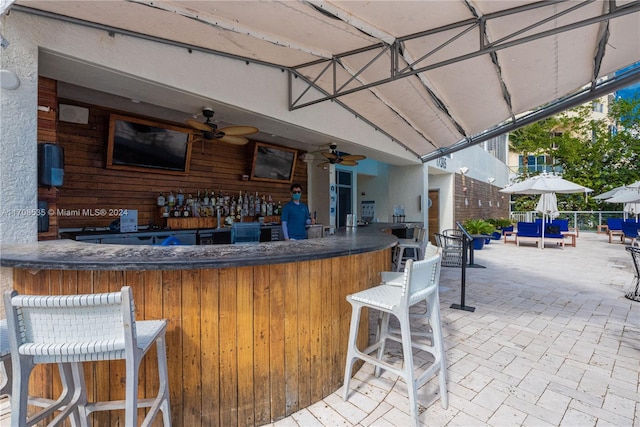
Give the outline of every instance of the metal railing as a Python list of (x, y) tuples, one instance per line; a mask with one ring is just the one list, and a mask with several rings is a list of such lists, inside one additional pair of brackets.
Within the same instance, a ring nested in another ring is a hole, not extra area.
[[(599, 225), (606, 225), (607, 218), (627, 218), (629, 214), (622, 211), (560, 211), (558, 218), (569, 220), (570, 227), (576, 227), (580, 230), (589, 231), (597, 231)], [(542, 213), (535, 211), (519, 211), (510, 213), (510, 219), (515, 222), (519, 221), (528, 222), (532, 222), (539, 218), (542, 218)]]

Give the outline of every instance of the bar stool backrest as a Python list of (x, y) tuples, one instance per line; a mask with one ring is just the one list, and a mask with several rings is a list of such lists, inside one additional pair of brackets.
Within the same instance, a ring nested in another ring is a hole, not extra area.
[(407, 260), (404, 271), (405, 278), (403, 286), (401, 305), (401, 309), (408, 309), (419, 302), (424, 300), (428, 296), (435, 293), (437, 295), (440, 273), (440, 254), (435, 255), (422, 261)]
[[(87, 360), (108, 360), (125, 358), (125, 349), (137, 349), (133, 300), (130, 287), (124, 286), (120, 292), (116, 292), (86, 295), (47, 296), (20, 295), (15, 291), (5, 293), (5, 303), (9, 332), (10, 351), (23, 355), (34, 356), (34, 363), (77, 362)], [(13, 335), (12, 330), (20, 332)]]

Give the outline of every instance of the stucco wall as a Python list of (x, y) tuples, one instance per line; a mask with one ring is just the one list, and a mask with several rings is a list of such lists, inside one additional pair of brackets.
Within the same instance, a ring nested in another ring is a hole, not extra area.
[(5, 25), (6, 16), (1, 16), (4, 39), (9, 41), (9, 47), (3, 48), (0, 58), (2, 69), (15, 72), (21, 81), (20, 86), (15, 90), (0, 89), (0, 242), (5, 243), (37, 241), (37, 217), (34, 212), (37, 207), (37, 90), (38, 75), (37, 46), (24, 37), (10, 25)]

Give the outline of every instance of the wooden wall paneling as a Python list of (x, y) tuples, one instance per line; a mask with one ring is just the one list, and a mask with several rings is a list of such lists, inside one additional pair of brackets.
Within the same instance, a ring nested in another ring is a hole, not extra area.
[(221, 426), (220, 419), (221, 408), (220, 383), (220, 351), (219, 347), (221, 331), (219, 321), (219, 269), (206, 269), (201, 272), (202, 289), (200, 294), (201, 302), (201, 321), (200, 325), (201, 337), (201, 358), (202, 400), (201, 404), (202, 412), (202, 426)]
[(271, 422), (271, 411), (270, 364), (270, 342), (271, 338), (270, 333), (270, 279), (269, 274), (270, 270), (269, 266), (257, 266), (253, 268), (254, 277), (253, 280), (254, 285), (253, 290), (253, 304), (254, 311), (253, 315), (254, 351), (254, 390), (255, 406), (254, 411), (255, 421), (257, 425), (263, 425)]
[(200, 324), (201, 320), (200, 291), (202, 287), (200, 270), (183, 270), (181, 274), (182, 278), (181, 296), (182, 304), (185, 308), (182, 312), (182, 325), (181, 329), (183, 346), (183, 386), (182, 390), (183, 414), (183, 426), (197, 426), (202, 424), (201, 416), (202, 412), (201, 402), (202, 386), (199, 380), (202, 369), (200, 351), (202, 346)]
[[(89, 124), (85, 125), (62, 122), (58, 123), (58, 140), (65, 150), (65, 184), (59, 189), (58, 200), (59, 207), (66, 210), (103, 208), (138, 209), (139, 225), (146, 225), (155, 219), (156, 209), (155, 200), (159, 192), (177, 191), (182, 188), (186, 196), (190, 193), (195, 196), (199, 190), (229, 193), (238, 196), (239, 191), (271, 195), (274, 203), (285, 203), (290, 199), (289, 184), (243, 180), (242, 175), (249, 175), (254, 145), (237, 146), (216, 142), (195, 142), (192, 150), (191, 173), (187, 176), (173, 176), (152, 171), (142, 172), (105, 169), (106, 147), (110, 109), (61, 99), (63, 103), (89, 108), (90, 114)], [(59, 218), (60, 227), (107, 226), (115, 218), (82, 216), (63, 216)], [(307, 170), (305, 162), (297, 162), (293, 180), (301, 183), (305, 190), (302, 201), (306, 201)], [(119, 111), (112, 112), (127, 114)]]
[(311, 340), (311, 308), (316, 302), (311, 300), (310, 283), (310, 270), (312, 261), (306, 261), (297, 263), (297, 274), (298, 278), (297, 283), (297, 307), (298, 311), (297, 328), (299, 355), (299, 360), (298, 367), (299, 371), (298, 378), (299, 378), (298, 395), (299, 408), (305, 408), (311, 404)]
[[(136, 319), (155, 320), (163, 319), (162, 306), (162, 272), (150, 270), (152, 271), (127, 272), (126, 279), (126, 284), (132, 287), (134, 299), (136, 306)], [(140, 396), (153, 397), (157, 395), (159, 384), (159, 375), (157, 359), (157, 352), (155, 344), (144, 357), (139, 376), (140, 382)], [(141, 423), (141, 419), (149, 410), (139, 411), (138, 423)], [(161, 426), (162, 422), (160, 416), (154, 421), (153, 426)]]
[(253, 267), (240, 267), (236, 269), (237, 275), (237, 345), (238, 400), (238, 424), (243, 426), (248, 425), (255, 425), (254, 409), (255, 405), (254, 392), (254, 340), (253, 323), (254, 309), (253, 305), (254, 297), (254, 278)]
[(329, 377), (328, 389), (332, 390), (337, 379), (337, 375), (334, 371), (336, 364), (340, 363), (344, 364), (344, 360), (340, 360), (340, 339), (339, 334), (335, 333), (339, 330), (340, 324), (340, 302), (343, 291), (341, 289), (345, 284), (345, 278), (348, 278), (349, 273), (347, 269), (349, 264), (345, 257), (331, 258), (332, 264), (331, 278), (330, 289), (331, 287), (329, 320), (330, 328), (330, 338), (329, 344), (330, 353), (328, 370), (330, 374)]
[(269, 319), (270, 331), (270, 353), (269, 364), (270, 368), (271, 408), (271, 420), (277, 420), (285, 417), (285, 404), (286, 386), (284, 377), (285, 373), (285, 290), (286, 282), (285, 269), (283, 264), (270, 265), (269, 277), (270, 289), (270, 315)]
[(169, 320), (166, 333), (167, 359), (170, 387), (172, 424), (178, 425), (182, 425), (183, 415), (182, 397), (183, 391), (183, 374), (182, 370), (183, 362), (182, 319), (182, 311), (181, 272), (172, 270), (162, 272), (162, 282), (161, 286), (162, 298), (162, 317)]
[(285, 391), (286, 399), (285, 406), (286, 408), (285, 415), (289, 416), (298, 410), (299, 406), (299, 360), (298, 323), (299, 310), (298, 309), (298, 290), (300, 283), (298, 276), (298, 263), (288, 263), (284, 265), (285, 269), (284, 274), (285, 279), (284, 318), (285, 354)]
[[(69, 271), (69, 274), (75, 274), (77, 277), (77, 294), (87, 294), (94, 293), (94, 282), (96, 279), (96, 274), (92, 271)], [(85, 363), (83, 367), (84, 369), (85, 382), (87, 395), (87, 400), (91, 402), (96, 400), (96, 395), (97, 389), (95, 372), (96, 364), (94, 363)], [(95, 412), (90, 418), (93, 423), (95, 423)]]
[[(322, 399), (323, 395), (323, 369), (322, 365), (323, 361), (323, 327), (324, 323), (323, 308), (327, 304), (323, 297), (323, 273), (321, 260), (309, 261), (309, 329), (310, 341), (309, 345), (310, 381), (310, 394), (309, 398), (311, 402), (316, 402)], [(303, 403), (301, 398), (301, 406)]]
[[(102, 361), (89, 364), (94, 379), (93, 383), (94, 387), (94, 399), (97, 401), (107, 401), (111, 399), (111, 382), (117, 381), (112, 376), (110, 369), (110, 362), (106, 361)], [(94, 271), (93, 288), (91, 293), (105, 293), (110, 291), (110, 278), (113, 272), (105, 271)], [(111, 426), (111, 411), (98, 411), (93, 414), (93, 426)], [(110, 381), (104, 381), (107, 377)]]
[(331, 298), (332, 292), (332, 271), (333, 263), (332, 259), (321, 259), (322, 267), (322, 280), (320, 285), (322, 290), (321, 302), (322, 306), (322, 330), (321, 334), (322, 352), (321, 364), (322, 370), (322, 396), (326, 396), (331, 390), (330, 384), (331, 376), (330, 370), (331, 364), (331, 331), (332, 302)]
[(219, 285), (220, 295), (219, 304), (220, 310), (219, 315), (220, 339), (220, 407), (226, 409), (221, 414), (220, 425), (225, 426), (238, 426), (238, 378), (237, 349), (237, 287), (236, 268), (226, 268), (219, 271)]

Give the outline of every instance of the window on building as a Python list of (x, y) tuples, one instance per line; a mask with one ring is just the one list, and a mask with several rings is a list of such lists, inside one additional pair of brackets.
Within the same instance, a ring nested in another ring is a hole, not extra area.
[(552, 156), (542, 155), (533, 155), (525, 156), (519, 155), (519, 169), (520, 173), (524, 173), (526, 171), (530, 174), (536, 174), (544, 172), (560, 172), (559, 166), (555, 164), (555, 160)]

